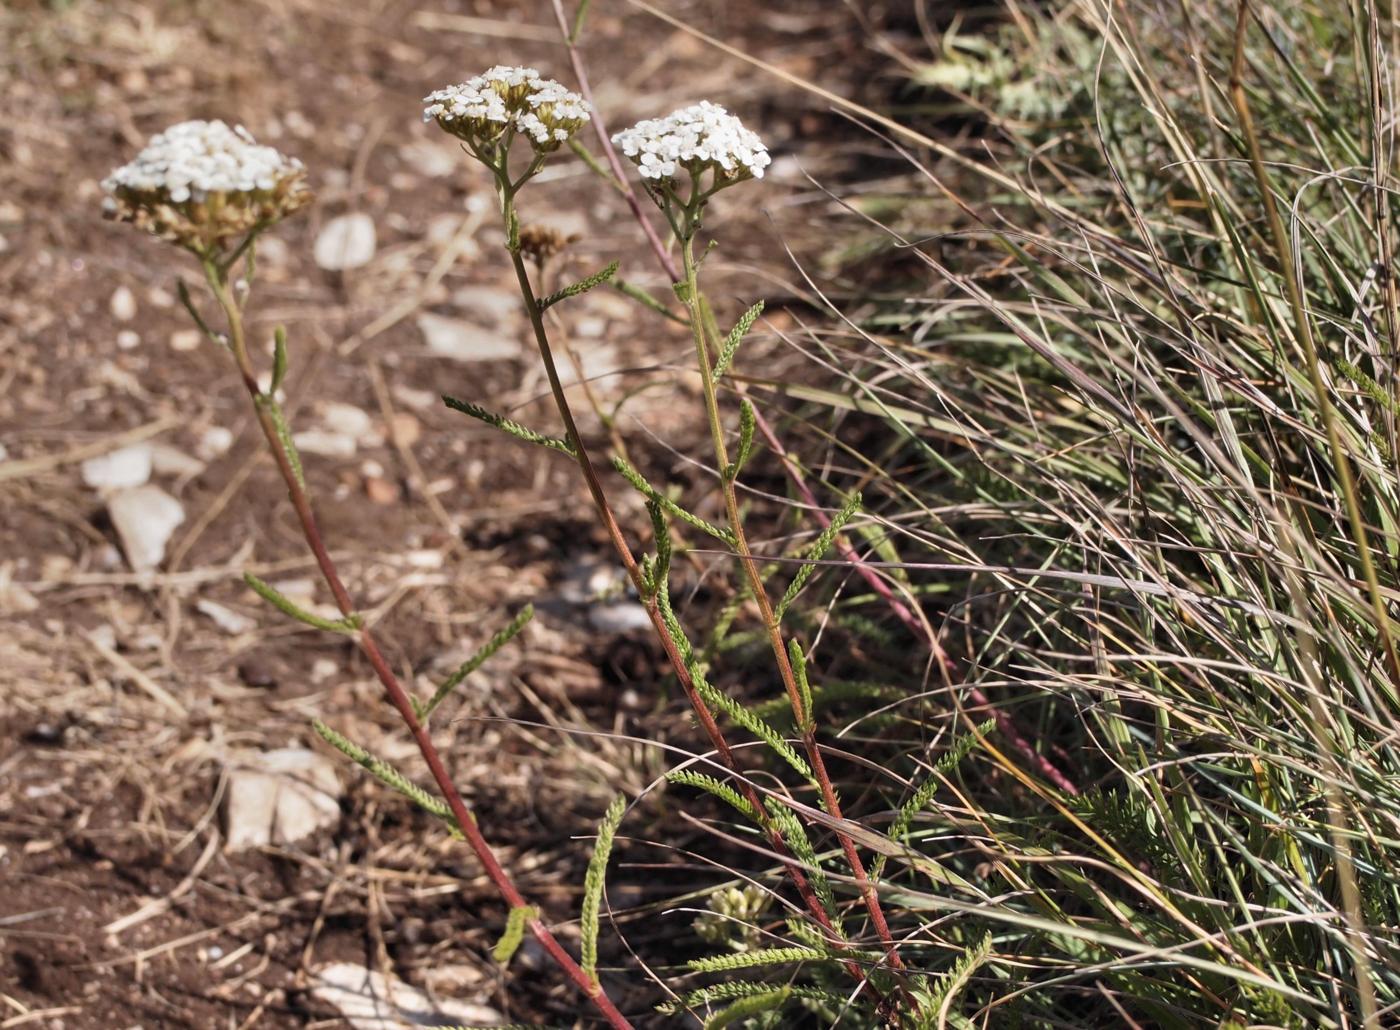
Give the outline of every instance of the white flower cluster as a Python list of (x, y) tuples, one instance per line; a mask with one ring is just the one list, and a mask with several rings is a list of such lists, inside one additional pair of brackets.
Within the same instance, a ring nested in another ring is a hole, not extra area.
[(243, 126), (230, 127), (221, 121), (194, 120), (174, 125), (153, 138), (132, 162), (114, 171), (101, 185), (109, 195), (124, 191), (142, 194), (160, 194), (171, 203), (202, 202), (212, 193), (272, 191), (287, 178), (301, 175), (302, 163), (286, 157), (270, 146), (258, 145)]
[(722, 107), (706, 100), (661, 118), (644, 120), (614, 136), (613, 141), (638, 168), (642, 178), (659, 182), (675, 179), (679, 170), (686, 169), (695, 180), (707, 169), (713, 170), (715, 187), (750, 178), (761, 178), (771, 159), (762, 141)]
[(590, 119), (590, 107), (580, 96), (553, 80), (542, 78), (534, 68), (498, 66), (465, 82), (437, 90), (425, 97), (424, 121), (435, 121), (445, 130), (472, 144), (480, 146), (493, 143), (512, 127), (540, 150), (553, 150), (568, 139)]

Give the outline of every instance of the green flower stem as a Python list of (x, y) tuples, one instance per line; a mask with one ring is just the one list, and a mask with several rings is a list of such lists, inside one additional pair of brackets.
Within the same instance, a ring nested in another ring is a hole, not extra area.
[[(764, 811), (761, 799), (746, 777), (739, 774), (732, 750), (707, 702), (701, 697), (674, 640), (668, 630), (655, 595), (643, 589), (641, 569), (618, 524), (589, 453), (578, 430), (568, 399), (560, 380), (541, 309), (519, 247), (509, 248), (522, 296), (553, 397), (577, 463), (602, 524), (641, 600), (674, 672), (714, 750), (727, 769), (735, 772), (740, 791), (759, 813)], [(779, 832), (764, 818), (760, 823), (812, 915), (828, 931), (833, 941), (839, 939), (800, 865), (794, 862)], [(506, 188), (500, 193), (503, 222), (508, 227), (519, 220), (514, 207), (514, 188)], [(866, 979), (859, 966), (852, 961), (847, 966), (858, 979)]]
[[(720, 484), (735, 550), (743, 567), (760, 614), (786, 692), (814, 774), (820, 788), (827, 813), (837, 820), (843, 819), (839, 800), (829, 775), (781, 631), (765, 587), (761, 570), (746, 540), (734, 479), (720, 477)], [(689, 310), (703, 395), (718, 470), (730, 466), (706, 336), (706, 306), (700, 293), (693, 245), (696, 221), (706, 196), (700, 193), (683, 212), (681, 235), (684, 278), (683, 299)], [(837, 835), (858, 888), (893, 969), (904, 969), (876, 891), (868, 877), (852, 838), (838, 830)]]
[[(294, 471), (293, 462), (260, 389), (247, 347), (240, 305), (233, 299), (227, 279), (227, 269), (207, 258), (202, 261), (208, 283), (229, 325), (229, 346), (299, 520), (304, 537), (341, 613), (348, 619), (355, 617), (355, 606), (324, 543), (306, 491)], [(358, 628), (357, 641), (384, 688), (389, 699), (409, 729), (455, 821), (487, 875), (512, 910), (527, 907), (527, 903), (495, 855), (461, 797), (424, 725), (420, 721), (410, 698), (391, 669), (367, 626)], [(621, 1030), (632, 1027), (602, 989), (580, 967), (537, 916), (527, 923), (532, 933), (570, 979), (589, 998), (614, 1028)]]

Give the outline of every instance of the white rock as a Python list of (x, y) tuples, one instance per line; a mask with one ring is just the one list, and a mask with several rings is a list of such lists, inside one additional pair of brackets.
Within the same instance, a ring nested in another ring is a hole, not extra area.
[(155, 441), (150, 447), (152, 469), (155, 474), (182, 478), (195, 476), (201, 473), (205, 467), (203, 462), (171, 445)]
[(439, 394), (432, 391), (415, 389), (401, 384), (396, 384), (390, 389), (394, 399), (407, 406), (415, 409), (422, 410), (442, 404)]
[(460, 171), (463, 166), (463, 154), (454, 148), (440, 145), (429, 140), (417, 140), (399, 149), (400, 156), (408, 167), (423, 175), (435, 178), (449, 176)]
[(322, 429), (309, 429), (293, 435), (293, 442), (299, 452), (330, 457), (351, 457), (356, 453), (357, 445), (355, 437)]
[(171, 334), (169, 344), (172, 350), (183, 352), (193, 351), (199, 347), (204, 336), (200, 331), (193, 329), (182, 329)]
[(593, 606), (588, 611), (588, 621), (593, 628), (604, 633), (620, 634), (651, 627), (651, 620), (644, 607), (638, 602), (628, 603), (619, 602)]
[(208, 617), (222, 630), (231, 635), (237, 635), (248, 632), (256, 628), (258, 621), (214, 601), (201, 598), (194, 603), (197, 610)]
[(197, 456), (204, 461), (211, 461), (221, 456), (227, 452), (233, 443), (234, 435), (231, 430), (220, 426), (213, 426), (206, 430), (201, 436), (195, 448)]
[(350, 437), (359, 443), (368, 446), (376, 446), (383, 441), (383, 434), (376, 430), (374, 420), (367, 412), (353, 405), (339, 402), (329, 402), (322, 408), (321, 421), (327, 430)]
[(329, 270), (344, 270), (362, 267), (371, 261), (376, 251), (376, 235), (373, 220), (367, 215), (360, 212), (336, 217), (324, 226), (315, 242), (313, 252), (314, 260), (319, 267)]
[(109, 309), (113, 318), (118, 321), (130, 321), (137, 314), (137, 304), (133, 293), (127, 286), (121, 286), (114, 291), (109, 302)]
[(486, 329), (468, 322), (425, 312), (418, 316), (417, 323), (431, 352), (439, 356), (465, 362), (507, 360), (521, 356), (520, 341), (513, 336)]
[(461, 287), (452, 294), (452, 302), (454, 306), (475, 317), (499, 327), (516, 323), (523, 317), (523, 303), (519, 294), (512, 290), (482, 285)]
[(8, 450), (3, 443), (0, 443), (0, 462), (7, 460), (9, 456)]
[(243, 752), (230, 757), (226, 804), (226, 848), (231, 851), (271, 844), (289, 844), (301, 840), (322, 828), (338, 824), (340, 787), (335, 761), (326, 756), (302, 748), (288, 748), (264, 752)]
[(144, 442), (115, 450), (84, 461), (81, 466), (81, 473), (84, 484), (97, 490), (106, 490), (135, 487), (145, 484), (151, 476), (153, 462), (151, 446)]
[(179, 501), (154, 485), (144, 485), (118, 491), (109, 498), (107, 506), (110, 519), (117, 532), (130, 567), (137, 572), (153, 570), (163, 559), (166, 546), (175, 529), (185, 520), (185, 513)]
[(132, 330), (124, 330), (117, 333), (116, 338), (116, 343), (119, 349), (124, 350), (132, 350), (139, 346), (141, 342), (141, 338), (139, 334)]
[(505, 1024), (505, 1017), (499, 1012), (485, 1005), (449, 999), (434, 1001), (418, 989), (395, 979), (391, 982), (380, 973), (352, 963), (333, 963), (318, 967), (313, 974), (311, 993), (317, 999), (336, 1008), (354, 1030), (397, 1030), (406, 1025), (419, 1027), (457, 1025), (497, 1026)]

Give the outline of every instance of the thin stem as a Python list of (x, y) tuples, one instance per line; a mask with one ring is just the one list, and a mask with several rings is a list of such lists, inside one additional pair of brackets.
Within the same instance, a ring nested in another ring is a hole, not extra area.
[[(297, 515), (305, 539), (341, 613), (349, 618), (356, 609), (322, 538), (306, 491), (298, 478), (268, 405), (273, 400), (260, 390), (247, 346), (240, 308), (230, 295), (225, 271), (211, 261), (204, 260), (206, 278), (228, 321), (230, 348)], [(525, 908), (528, 904), (498, 860), (456, 788), (425, 726), (420, 722), (409, 697), (385, 659), (368, 627), (360, 628), (357, 641), (384, 688), (389, 699), (409, 729), (459, 829), (505, 902), (513, 909)], [(586, 995), (614, 1028), (625, 1030), (631, 1026), (596, 980), (585, 973), (538, 917), (528, 921), (531, 932), (569, 978)]]
[[(681, 281), (682, 274), (670, 250), (658, 234), (629, 179), (609, 135), (602, 113), (593, 102), (586, 67), (560, 0), (551, 0), (580, 93), (593, 107), (591, 123), (611, 173), (596, 167), (621, 194), (646, 238), (658, 263), (672, 282)], [(986, 694), (977, 687), (969, 687), (968, 698), (976, 708), (990, 710), (999, 730), (1039, 774), (1060, 790), (1074, 797), (1081, 793), (1077, 785), (1027, 739), (1010, 715), (992, 704)], [(837, 546), (842, 555), (890, 607), (895, 615), (927, 643), (930, 651), (946, 670), (951, 670), (951, 662), (931, 628), (894, 595), (888, 585), (844, 539), (838, 538)], [(826, 521), (800, 470), (786, 457), (787, 452), (760, 411), (755, 407), (756, 424), (770, 450), (780, 458), (785, 471), (825, 528)]]
[[(599, 518), (643, 604), (669, 662), (711, 745), (725, 767), (735, 774), (739, 790), (754, 811), (771, 844), (814, 919), (824, 928), (833, 944), (840, 946), (841, 939), (800, 865), (794, 861), (777, 827), (766, 816), (762, 799), (746, 777), (740, 774), (732, 751), (706, 701), (697, 690), (684, 659), (669, 632), (655, 595), (644, 589), (640, 567), (621, 530), (577, 425), (561, 382), (541, 310), (522, 255), (517, 248), (508, 248), (555, 404)], [(507, 227), (515, 216), (513, 190), (501, 191), (502, 216)], [(864, 972), (854, 960), (845, 960), (846, 969), (859, 981), (867, 982)]]
[[(842, 819), (841, 806), (816, 739), (812, 713), (806, 709), (759, 566), (747, 542), (733, 477), (721, 475), (720, 479), (725, 508), (737, 554), (744, 569), (753, 596), (759, 607), (760, 614), (776, 663), (828, 814), (838, 820)], [(681, 248), (684, 272), (684, 300), (689, 310), (706, 411), (718, 469), (728, 469), (729, 458), (707, 344), (693, 245), (693, 221), (703, 203), (703, 196), (687, 214)], [(859, 891), (893, 968), (904, 969), (875, 888), (869, 879), (852, 839), (837, 829), (837, 835)]]

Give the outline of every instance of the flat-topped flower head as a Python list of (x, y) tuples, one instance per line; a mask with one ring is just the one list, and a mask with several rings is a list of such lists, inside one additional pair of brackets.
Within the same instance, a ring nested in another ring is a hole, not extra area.
[(153, 138), (132, 162), (113, 171), (101, 184), (105, 192), (104, 211), (108, 217), (131, 223), (169, 241), (201, 253), (215, 254), (231, 241), (275, 222), (303, 207), (311, 200), (302, 163), (259, 143), (241, 126), (230, 127), (221, 121), (192, 120), (171, 127)]
[(582, 97), (553, 80), (542, 78), (534, 68), (496, 66), (485, 73), (459, 84), (434, 91), (425, 98), (424, 121), (434, 121), (447, 132), (463, 140), (476, 151), (487, 151), (511, 131), (525, 137), (536, 151), (542, 153), (554, 150), (569, 139), (590, 119), (590, 108)]
[(701, 176), (708, 171), (712, 173), (711, 183), (704, 188), (707, 192), (751, 178), (761, 178), (771, 159), (761, 139), (722, 107), (706, 100), (678, 110), (662, 118), (648, 119), (614, 135), (613, 142), (638, 168), (640, 174), (649, 186), (666, 189), (675, 185), (681, 172), (688, 173), (699, 190)]

